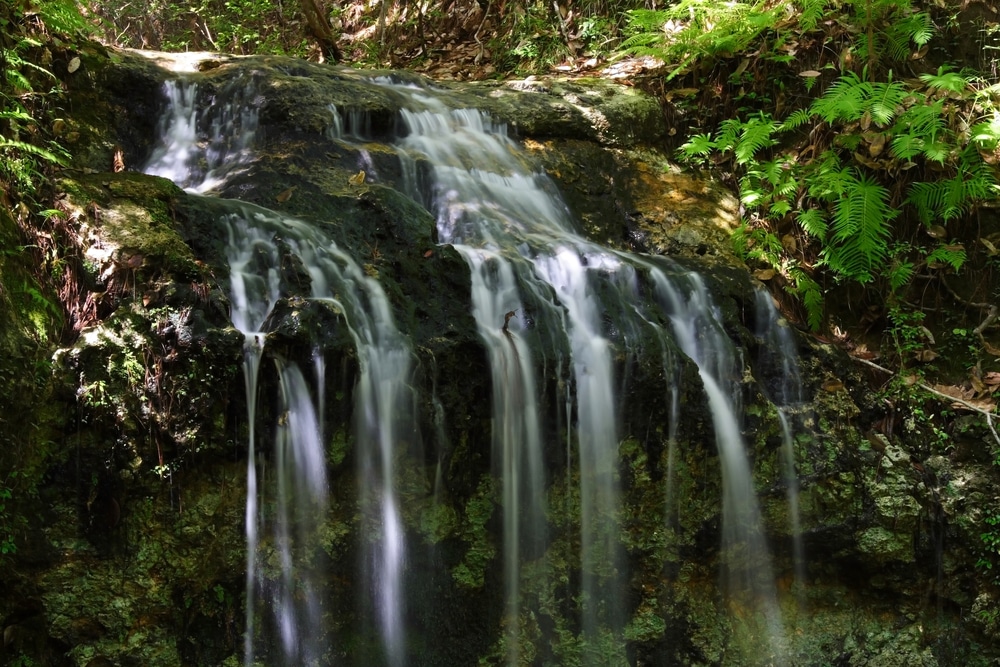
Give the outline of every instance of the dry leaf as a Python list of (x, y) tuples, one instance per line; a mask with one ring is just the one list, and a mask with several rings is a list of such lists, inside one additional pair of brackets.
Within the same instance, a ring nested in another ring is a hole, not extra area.
[(983, 237), (978, 240), (983, 244), (986, 249), (988, 255), (992, 257), (1000, 253), (993, 243)]
[(914, 357), (917, 361), (924, 362), (924, 363), (932, 361), (941, 355), (930, 349), (924, 349), (915, 352)]
[(828, 392), (836, 392), (844, 389), (845, 387), (844, 383), (839, 380), (826, 380), (822, 385), (823, 389)]
[(776, 275), (776, 271), (772, 269), (759, 269), (755, 270), (753, 274), (755, 278), (762, 281), (766, 281), (772, 279)]
[(985, 384), (989, 386), (996, 386), (1000, 385), (1000, 372), (987, 372), (982, 379)]
[(356, 175), (349, 177), (348, 182), (352, 185), (361, 185), (365, 182), (366, 174), (365, 170), (360, 170)]
[(429, 258), (433, 256), (434, 252), (433, 250), (429, 250), (424, 253), (424, 258)]
[(869, 153), (873, 158), (882, 153), (885, 145), (886, 139), (884, 134), (876, 134), (872, 139), (868, 147)]
[(947, 230), (941, 225), (933, 225), (927, 229), (927, 232), (932, 238), (939, 239), (945, 238), (947, 235)]
[(280, 203), (284, 203), (288, 201), (293, 194), (297, 186), (293, 186), (288, 188), (280, 193), (275, 197), (276, 201)]
[(77, 71), (81, 65), (81, 61), (79, 57), (73, 57), (70, 61), (67, 67), (67, 71), (71, 74)]
[(799, 77), (810, 78), (815, 78), (821, 76), (821, 72), (814, 70), (807, 70), (798, 73)]

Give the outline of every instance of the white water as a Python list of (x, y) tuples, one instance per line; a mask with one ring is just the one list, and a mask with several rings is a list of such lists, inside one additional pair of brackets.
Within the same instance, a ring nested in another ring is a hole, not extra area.
[(738, 417), (741, 413), (739, 384), (743, 378), (745, 369), (735, 347), (721, 327), (722, 318), (713, 304), (704, 282), (698, 274), (690, 273), (683, 277), (684, 290), (658, 269), (650, 272), (659, 296), (670, 319), (678, 346), (697, 366), (709, 401), (722, 469), (723, 493), (723, 560), (728, 582), (728, 594), (748, 604), (764, 617), (769, 638), (769, 645), (779, 663), (783, 664), (784, 633), (776, 593), (769, 549), (764, 535), (760, 511)]
[(226, 84), (233, 90), (218, 93), (223, 98), (208, 106), (198, 103), (200, 91), (196, 83), (182, 79), (168, 81), (163, 85), (168, 107), (160, 120), (159, 135), (161, 139), (144, 169), (145, 173), (166, 177), (191, 192), (202, 193), (215, 190), (252, 160), (252, 148), (258, 126), (258, 105), (256, 88), (252, 83), (237, 79)]
[[(581, 584), (571, 594), (581, 601), (584, 664), (599, 664), (588, 644), (608, 635), (624, 649), (626, 565), (622, 556), (618, 465), (620, 381), (616, 364), (636, 329), (652, 329), (659, 338), (664, 378), (679, 378), (679, 365), (669, 352), (674, 343), (697, 365), (711, 410), (723, 477), (723, 548), (730, 595), (746, 600), (765, 618), (769, 645), (779, 661), (784, 641), (767, 546), (740, 425), (740, 383), (745, 370), (701, 278), (672, 268), (670, 278), (655, 261), (605, 249), (578, 236), (566, 207), (547, 177), (535, 171), (503, 127), (476, 110), (450, 109), (424, 90), (382, 82), (410, 99), (400, 115), (409, 133), (398, 142), (408, 192), (435, 214), (440, 242), (454, 245), (472, 273), (472, 312), (492, 368), (493, 456), (502, 482), (505, 651), (508, 665), (520, 664), (522, 623), (542, 610), (524, 605), (524, 568), (547, 544), (545, 502), (549, 490), (543, 467), (547, 415), (539, 413), (543, 383), (531, 341), (546, 338), (557, 358), (543, 360), (565, 389), (569, 480), (578, 471)], [(396, 482), (395, 459), (416, 438), (410, 382), (412, 352), (394, 323), (383, 289), (316, 228), (263, 210), (235, 204), (228, 218), (233, 323), (246, 337), (245, 371), (249, 427), (247, 534), (247, 629), (244, 659), (248, 667), (257, 659), (257, 619), (270, 609), (281, 646), (280, 665), (311, 664), (321, 660), (324, 601), (315, 595), (321, 573), (311, 567), (317, 531), (327, 507), (324, 417), (326, 359), (315, 352), (312, 382), (294, 361), (274, 359), (280, 389), (272, 472), (264, 476), (256, 449), (258, 374), (269, 316), (279, 301), (295, 292), (281, 280), (282, 252), (295, 255), (309, 274), (311, 289), (305, 308), (326, 307), (343, 316), (357, 349), (359, 372), (354, 392), (355, 444), (360, 485), (364, 570), (387, 665), (406, 664), (403, 576), (407, 553)], [(215, 189), (253, 160), (250, 150), (256, 130), (255, 95), (250, 87), (206, 115), (196, 111), (196, 86), (178, 82), (167, 87), (173, 111), (163, 123), (164, 140), (147, 169), (198, 193)], [(370, 135), (365, 115), (332, 107), (328, 139), (347, 143)], [(676, 382), (666, 398), (670, 413), (666, 508), (677, 502), (671, 491), (680, 405)], [(659, 324), (659, 310), (640, 296), (636, 267), (651, 278), (673, 335)], [(791, 433), (784, 410), (778, 410), (785, 430), (790, 513), (797, 520)], [(281, 567), (275, 571), (265, 554), (273, 554)], [(796, 564), (802, 563), (801, 544), (796, 542)]]
[[(325, 359), (318, 350), (313, 353), (314, 383), (309, 382), (296, 362), (278, 358), (274, 360), (279, 381), (279, 403), (274, 450), (273, 492), (260, 487), (256, 445), (256, 410), (260, 361), (264, 358), (267, 321), (279, 299), (294, 295), (294, 289), (282, 283), (283, 247), (297, 257), (310, 276), (310, 300), (342, 315), (357, 348), (359, 372), (354, 394), (359, 473), (365, 494), (360, 503), (372, 537), (366, 545), (366, 567), (388, 665), (405, 665), (402, 581), (406, 542), (396, 494), (394, 463), (398, 448), (413, 439), (412, 399), (408, 387), (412, 355), (408, 344), (395, 327), (387, 298), (377, 281), (369, 277), (318, 228), (253, 206), (230, 202), (233, 212), (219, 221), (227, 226), (233, 325), (246, 337), (244, 368), (248, 409), (247, 544), (246, 630), (243, 663), (250, 667), (256, 660), (256, 623), (262, 598), (267, 600), (281, 644), (281, 665), (316, 665), (323, 654), (322, 600), (318, 596), (320, 572), (313, 565), (317, 534), (328, 508), (324, 427)], [(214, 105), (206, 118), (197, 109), (198, 86), (183, 81), (166, 83), (168, 110), (161, 124), (162, 139), (144, 171), (169, 178), (192, 192), (212, 191), (252, 161), (251, 149), (257, 127), (254, 86), (237, 87), (229, 99)], [(263, 576), (268, 553), (275, 553), (280, 566), (277, 577)], [(264, 503), (273, 496), (274, 516), (268, 514)], [(271, 542), (261, 539), (269, 525)]]
[[(465, 257), (473, 278), (472, 305), (481, 338), (489, 351), (493, 378), (494, 455), (503, 484), (507, 647), (508, 664), (516, 664), (520, 606), (521, 553), (537, 525), (542, 525), (543, 504), (537, 501), (522, 503), (520, 498), (539, 499), (544, 496), (541, 425), (534, 398), (540, 378), (536, 378), (523, 324), (525, 296), (539, 310), (530, 314), (571, 358), (573, 402), (566, 410), (571, 422), (570, 442), (576, 442), (579, 477), (583, 619), (585, 637), (594, 642), (600, 632), (620, 632), (624, 617), (618, 588), (624, 570), (620, 555), (620, 492), (617, 479), (618, 436), (616, 381), (609, 342), (603, 334), (602, 307), (593, 290), (594, 279), (630, 283), (633, 271), (614, 254), (576, 236), (566, 207), (545, 175), (532, 171), (504, 127), (473, 109), (448, 109), (438, 100), (409, 86), (394, 87), (410, 97), (410, 105), (400, 112), (409, 133), (399, 141), (408, 191), (435, 214), (440, 242), (450, 243)], [(430, 188), (420, 188), (422, 160), (430, 167)]]
[(802, 387), (795, 344), (787, 322), (783, 320), (766, 292), (760, 291), (757, 295), (757, 334), (764, 342), (761, 362), (774, 372), (782, 380), (776, 388), (771, 389), (771, 400), (775, 403), (782, 430), (782, 467), (789, 512), (789, 519), (793, 545), (793, 560), (796, 588), (801, 600), (803, 596), (806, 577), (806, 559), (802, 536), (799, 508), (799, 486), (795, 460), (793, 420), (795, 408), (803, 403)]

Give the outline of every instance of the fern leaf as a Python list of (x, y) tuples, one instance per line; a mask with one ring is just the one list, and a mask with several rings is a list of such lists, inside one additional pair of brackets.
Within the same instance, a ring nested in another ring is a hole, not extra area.
[(681, 151), (686, 155), (690, 157), (708, 154), (717, 147), (710, 134), (694, 134), (686, 143), (681, 146)]
[(897, 292), (911, 281), (914, 271), (914, 263), (907, 261), (905, 262), (897, 262), (893, 264), (889, 270), (888, 275), (891, 291)]
[(825, 14), (826, 0), (797, 0), (797, 3), (800, 7), (800, 13), (798, 19), (799, 27), (805, 32), (813, 30)]
[(898, 215), (899, 211), (889, 206), (889, 191), (867, 176), (863, 175), (855, 180), (834, 207), (832, 243), (824, 251), (831, 267), (846, 277), (862, 283), (870, 282), (875, 268), (885, 259), (888, 249), (887, 245), (891, 230), (890, 222)]
[(932, 91), (938, 91), (942, 90), (957, 93), (962, 93), (968, 90), (971, 85), (971, 81), (961, 74), (956, 72), (951, 71), (950, 65), (941, 65), (938, 69), (936, 74), (926, 73), (919, 75), (920, 80), (925, 83), (928, 89)]
[(764, 147), (770, 146), (775, 143), (771, 136), (777, 127), (774, 120), (764, 113), (760, 113), (758, 117), (749, 119), (743, 126), (738, 142), (734, 149), (737, 164), (746, 164), (754, 160), (756, 152)]
[(806, 310), (808, 324), (813, 331), (818, 330), (822, 325), (824, 301), (822, 292), (818, 284), (803, 270), (797, 266), (789, 267), (789, 274), (794, 284), (794, 288), (788, 291), (800, 298)]
[(797, 109), (784, 120), (777, 128), (778, 131), (785, 131), (794, 129), (808, 122), (811, 117), (810, 112), (805, 109)]
[(875, 123), (883, 127), (889, 124), (896, 114), (896, 109), (901, 106), (908, 93), (907, 88), (900, 82), (892, 82), (890, 73), (890, 81), (883, 83), (875, 83), (870, 85), (870, 97), (865, 105)]
[(893, 156), (901, 160), (907, 161), (920, 154), (924, 150), (925, 142), (921, 137), (906, 133), (895, 135), (892, 140), (890, 146), (890, 151)]
[(964, 249), (961, 245), (944, 245), (940, 245), (927, 255), (926, 261), (929, 263), (935, 262), (949, 265), (956, 272), (960, 270), (967, 260), (967, 256)]
[(808, 234), (825, 244), (828, 228), (828, 224), (825, 215), (820, 209), (814, 208), (799, 211), (797, 218), (798, 223), (803, 230)]
[(64, 158), (49, 150), (32, 144), (8, 139), (0, 137), (0, 150), (5, 149), (13, 149), (21, 152), (61, 166), (65, 166), (66, 162)]
[(857, 74), (849, 71), (829, 87), (822, 97), (814, 101), (810, 108), (811, 112), (829, 124), (839, 121), (849, 122), (859, 120), (866, 110), (866, 100), (870, 97), (871, 85), (861, 80)]

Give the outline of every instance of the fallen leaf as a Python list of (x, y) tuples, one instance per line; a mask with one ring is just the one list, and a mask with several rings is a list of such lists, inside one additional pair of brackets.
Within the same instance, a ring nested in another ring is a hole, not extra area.
[(814, 70), (807, 70), (798, 73), (799, 77), (810, 78), (815, 78), (821, 76), (821, 72)]
[(997, 255), (1000, 251), (996, 248), (994, 244), (988, 240), (984, 238), (980, 238), (979, 241), (983, 244), (987, 251), (987, 254), (992, 257)]
[(882, 153), (885, 145), (886, 139), (884, 134), (876, 134), (872, 139), (868, 147), (869, 153), (873, 158)]
[(365, 182), (366, 174), (365, 170), (361, 170), (355, 175), (351, 176), (348, 180), (349, 184), (354, 185), (361, 185)]
[(989, 386), (995, 386), (1000, 385), (1000, 372), (989, 372), (984, 375), (983, 380), (984, 383)]
[(275, 197), (276, 201), (280, 203), (284, 203), (288, 201), (291, 197), (295, 190), (297, 186), (293, 186), (288, 188), (280, 193)]
[(755, 278), (762, 281), (766, 281), (772, 279), (776, 275), (776, 271), (772, 269), (757, 269), (753, 274)]
[(433, 250), (429, 250), (424, 253), (424, 258), (429, 258), (433, 256), (434, 252)]
[(844, 383), (839, 380), (826, 380), (822, 385), (822, 387), (825, 391), (833, 393), (844, 389), (845, 387)]
[(932, 361), (940, 356), (940, 355), (933, 350), (929, 349), (925, 349), (914, 352), (914, 358), (918, 361), (926, 363)]
[(927, 232), (932, 238), (939, 239), (945, 238), (947, 235), (947, 230), (941, 225), (934, 225), (928, 228), (927, 227)]
[(81, 65), (81, 61), (79, 57), (73, 57), (70, 61), (67, 67), (67, 71), (71, 74), (77, 71)]

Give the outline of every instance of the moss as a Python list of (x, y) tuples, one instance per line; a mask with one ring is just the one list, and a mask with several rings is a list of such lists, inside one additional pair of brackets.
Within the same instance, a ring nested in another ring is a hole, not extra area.
[(475, 494), (466, 502), (460, 529), (462, 540), (469, 546), (462, 560), (452, 571), (452, 576), (460, 586), (472, 589), (482, 589), (485, 583), (486, 570), (497, 556), (496, 548), (492, 541), (490, 531), (487, 526), (492, 517), (496, 507), (496, 494), (495, 481), (490, 476), (485, 476), (480, 481)]

